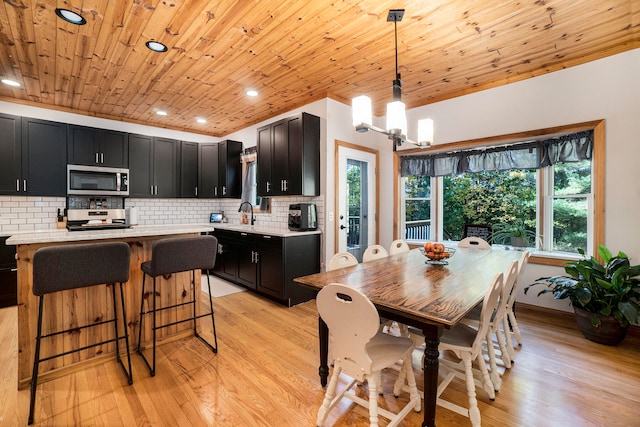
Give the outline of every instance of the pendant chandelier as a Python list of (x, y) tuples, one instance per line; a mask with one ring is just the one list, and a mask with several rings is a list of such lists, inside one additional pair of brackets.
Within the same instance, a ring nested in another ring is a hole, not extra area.
[(393, 101), (387, 104), (387, 110), (386, 117), (387, 121), (386, 130), (372, 125), (372, 115), (371, 100), (366, 94), (352, 99), (353, 124), (357, 132), (363, 133), (371, 130), (388, 136), (393, 142), (393, 150), (396, 151), (397, 147), (406, 142), (421, 147), (429, 147), (433, 140), (433, 119), (423, 119), (418, 121), (418, 142), (411, 141), (407, 137), (407, 120), (405, 112), (405, 105), (401, 100), (402, 85), (401, 78), (398, 68), (397, 23), (402, 20), (404, 13), (404, 9), (390, 9), (386, 22), (394, 22), (395, 36), (395, 59), (396, 77), (393, 81)]

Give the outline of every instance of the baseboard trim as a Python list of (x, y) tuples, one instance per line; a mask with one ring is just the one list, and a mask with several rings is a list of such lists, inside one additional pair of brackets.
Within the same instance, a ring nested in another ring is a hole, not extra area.
[[(575, 319), (575, 315), (573, 312), (569, 312), (545, 307), (538, 306), (530, 304), (517, 302), (516, 305), (516, 313), (520, 310), (525, 310), (534, 313), (538, 313), (547, 316), (554, 317), (563, 317), (568, 318)], [(629, 327), (627, 331), (627, 336), (635, 338), (640, 339), (640, 325), (634, 324)]]

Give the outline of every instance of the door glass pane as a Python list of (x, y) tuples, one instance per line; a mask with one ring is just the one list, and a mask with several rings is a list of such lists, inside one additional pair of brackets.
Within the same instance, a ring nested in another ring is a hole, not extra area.
[(347, 242), (347, 250), (351, 253), (361, 262), (363, 250), (368, 246), (368, 219), (367, 215), (368, 209), (367, 190), (368, 184), (367, 163), (365, 162), (353, 159), (347, 159), (347, 202), (348, 219)]

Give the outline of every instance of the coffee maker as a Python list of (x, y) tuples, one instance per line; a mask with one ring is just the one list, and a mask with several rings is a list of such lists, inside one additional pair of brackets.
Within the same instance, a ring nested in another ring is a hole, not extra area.
[(317, 229), (317, 212), (315, 203), (298, 203), (289, 205), (288, 226), (289, 230), (294, 231), (312, 231)]

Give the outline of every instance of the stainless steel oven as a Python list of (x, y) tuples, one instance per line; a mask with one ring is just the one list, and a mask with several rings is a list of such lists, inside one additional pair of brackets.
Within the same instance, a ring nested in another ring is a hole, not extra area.
[(102, 195), (125, 196), (129, 195), (129, 169), (90, 166), (80, 165), (67, 165), (67, 195)]

